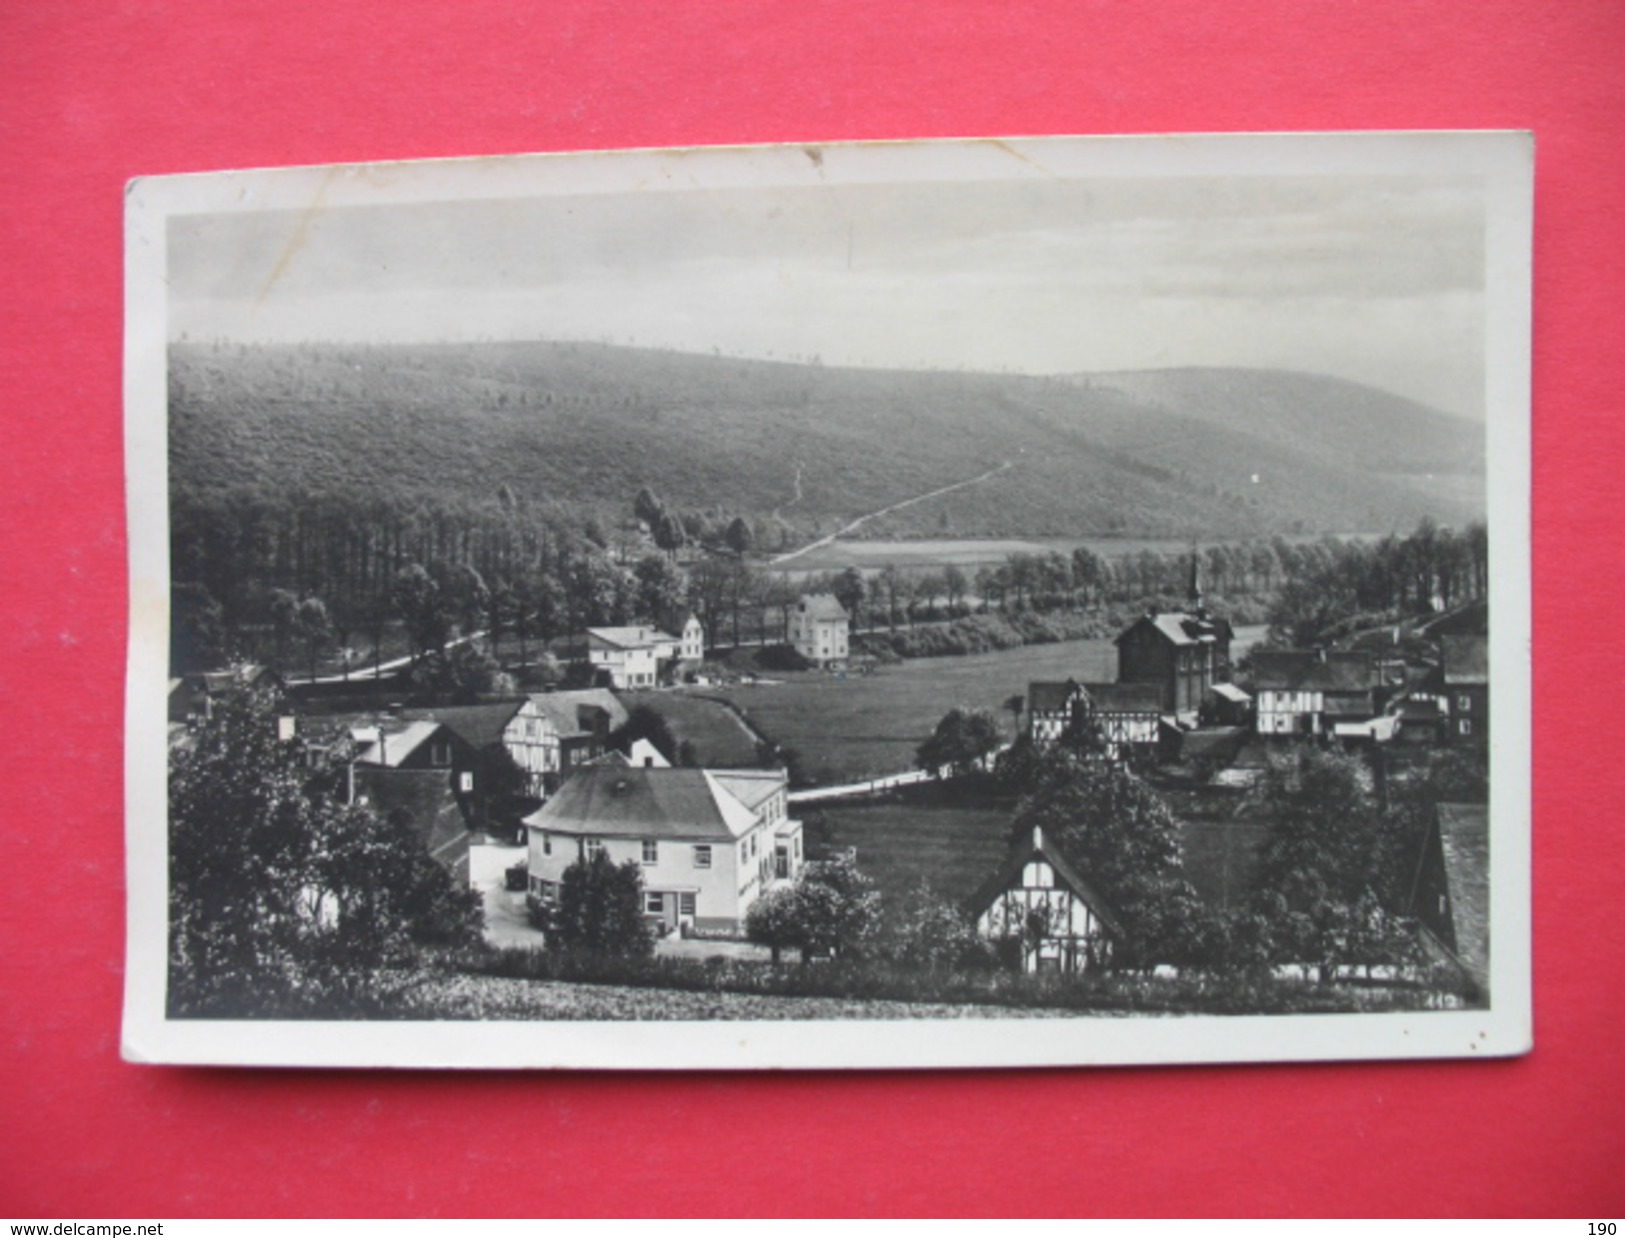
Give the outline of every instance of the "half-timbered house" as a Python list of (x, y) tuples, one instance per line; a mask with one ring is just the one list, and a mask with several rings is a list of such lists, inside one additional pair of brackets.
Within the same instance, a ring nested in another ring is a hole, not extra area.
[(1114, 912), (1043, 833), (1038, 826), (1012, 847), (1007, 857), (970, 900), (969, 909), (980, 934), (1014, 959), (1024, 971), (1078, 973), (1106, 967), (1110, 960), (1114, 941), (1123, 933)]

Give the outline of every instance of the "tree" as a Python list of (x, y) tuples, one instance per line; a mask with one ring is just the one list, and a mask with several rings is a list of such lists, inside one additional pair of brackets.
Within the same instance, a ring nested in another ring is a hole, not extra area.
[(833, 594), (850, 616), (852, 626), (855, 630), (860, 622), (860, 617), (867, 593), (867, 584), (860, 570), (855, 566), (849, 566), (838, 575), (833, 584)]
[(420, 563), (410, 563), (397, 573), (390, 592), (395, 608), (405, 624), (412, 647), (412, 657), (415, 664), (425, 653), (442, 649), (449, 635), (449, 620), (442, 602), (440, 585)]
[(873, 942), (882, 911), (882, 898), (869, 878), (857, 868), (854, 857), (849, 853), (833, 860), (809, 862), (798, 874), (792, 886), (779, 888), (760, 898), (747, 915), (747, 933), (752, 941), (771, 947), (775, 963), (784, 946), (799, 947), (804, 964), (813, 954), (840, 955), (860, 954)]
[(318, 597), (308, 597), (299, 602), (293, 619), (293, 633), (305, 647), (310, 677), (314, 680), (320, 653), (333, 644), (334, 636), (333, 625), (326, 606)]
[(956, 707), (943, 716), (932, 735), (916, 749), (916, 767), (935, 773), (945, 767), (951, 767), (955, 774), (964, 775), (985, 764), (986, 758), (999, 746), (1001, 738), (997, 722), (990, 710), (982, 709), (962, 709)]
[(1351, 947), (1352, 936), (1389, 936), (1388, 925), (1371, 921), (1372, 912), (1383, 914), (1372, 898), (1383, 874), (1385, 835), (1368, 770), (1357, 756), (1303, 745), (1272, 759), (1251, 795), (1251, 812), (1269, 828), (1255, 877), (1254, 908), (1271, 922), (1284, 955), (1276, 960), (1316, 967), (1322, 983), (1331, 980), (1341, 964), (1371, 962)]
[(648, 704), (638, 704), (629, 711), (627, 721), (611, 733), (608, 741), (611, 746), (624, 754), (629, 754), (633, 745), (640, 739), (649, 741), (670, 763), (677, 764), (680, 755), (678, 743), (665, 717)]
[(661, 515), (655, 524), (653, 534), (657, 546), (673, 557), (687, 543), (688, 537), (682, 520), (674, 514), (668, 512)]
[(803, 939), (798, 895), (794, 887), (782, 886), (771, 890), (753, 902), (747, 912), (745, 928), (748, 941), (770, 948), (772, 965), (779, 966), (784, 948), (800, 946)]
[(634, 500), (633, 511), (635, 517), (653, 530), (657, 527), (664, 512), (663, 505), (653, 491), (645, 487), (639, 490)]
[(363, 985), (368, 969), (412, 963), (428, 948), (468, 945), (478, 939), (481, 920), (477, 895), (462, 889), (428, 854), (407, 827), (334, 797), (335, 771), (311, 771), (300, 743), (278, 740), (279, 700), (274, 694), (240, 685), (226, 694), (194, 733), (190, 745), (173, 752), (169, 781), (170, 861), (170, 1014), (239, 1017), (273, 1010), (338, 984)]
[(755, 539), (753, 531), (748, 521), (742, 516), (736, 516), (729, 524), (724, 535), (725, 544), (738, 556), (743, 557), (754, 547)]
[(956, 611), (965, 599), (969, 584), (964, 572), (958, 566), (950, 564), (943, 570), (943, 584), (950, 612)]
[(171, 673), (219, 667), (227, 657), (228, 644), (223, 607), (202, 584), (177, 581), (172, 590), (170, 665)]
[(636, 587), (636, 613), (658, 622), (683, 608), (684, 582), (680, 572), (666, 556), (650, 554), (639, 560), (632, 571)]
[(1178, 823), (1165, 803), (1149, 785), (1118, 763), (1082, 755), (1058, 745), (1043, 752), (1036, 760), (1031, 794), (1018, 805), (1011, 831), (1012, 838), (1026, 838), (1038, 826), (1116, 912), (1127, 937), (1113, 949), (1113, 966), (1141, 967), (1188, 961), (1189, 939), (1202, 912), (1185, 878)]
[(938, 973), (947, 970), (989, 965), (993, 960), (991, 949), (963, 910), (938, 894), (923, 878), (899, 900), (886, 906), (878, 932), (878, 948), (887, 960), (905, 969)]
[(546, 928), (549, 946), (584, 951), (615, 958), (643, 958), (653, 952), (653, 935), (643, 915), (644, 883), (640, 864), (634, 859), (617, 866), (600, 849), (587, 860), (574, 862), (562, 874), (559, 897)]

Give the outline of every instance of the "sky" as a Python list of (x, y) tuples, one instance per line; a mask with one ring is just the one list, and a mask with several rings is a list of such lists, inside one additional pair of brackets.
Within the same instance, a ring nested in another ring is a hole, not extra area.
[(1206, 365), (1265, 367), (1323, 373), (1364, 382), (1469, 418), (1483, 418), (1485, 226), (1482, 184), (1469, 178), (1252, 175), (735, 188), (359, 206), (313, 211), (249, 211), (172, 217), (168, 228), (171, 339), (402, 341), (497, 339), (601, 340), (698, 352), (883, 367), (976, 369), (1051, 374)]

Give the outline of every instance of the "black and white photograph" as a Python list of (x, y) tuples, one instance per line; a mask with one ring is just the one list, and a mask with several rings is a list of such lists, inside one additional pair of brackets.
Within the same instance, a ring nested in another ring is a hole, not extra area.
[(129, 933), (124, 1052), (135, 1061), (274, 1065), (641, 1068), (863, 1068), (1505, 1056), (1529, 1050), (1529, 347), (1532, 139), (1522, 133), (1370, 133), (931, 141), (560, 154), (142, 178), (127, 194), (126, 417), (132, 593), (127, 726)]

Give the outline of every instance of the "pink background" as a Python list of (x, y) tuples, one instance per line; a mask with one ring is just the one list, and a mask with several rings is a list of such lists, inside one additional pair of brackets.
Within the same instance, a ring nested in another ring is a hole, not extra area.
[[(1625, 1203), (1625, 920), (1618, 905), (1625, 832), (1616, 734), (1602, 708), (1624, 680), (1617, 480), (1625, 383), (1625, 7), (1613, 0), (1556, 3), (1261, 0), (1031, 3), (815, 0), (798, 3), (376, 3), (13, 2), (0, 8), (0, 341), (0, 608), (0, 708), (5, 897), (0, 900), (0, 1214), (24, 1217), (330, 1214), (857, 1213), (1157, 1214), (1550, 1213), (1618, 1217)], [(545, 1076), (182, 1070), (133, 1067), (117, 1058), (123, 939), (121, 749), (125, 597), (120, 391), (121, 185), (133, 175), (234, 167), (629, 146), (1014, 134), (1527, 126), (1538, 136), (1534, 397), (1536, 1052), (1521, 1061), (853, 1076)]]

